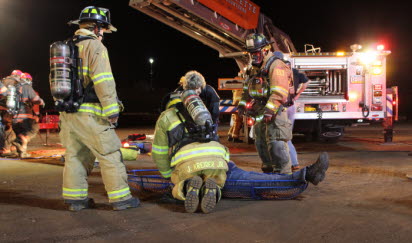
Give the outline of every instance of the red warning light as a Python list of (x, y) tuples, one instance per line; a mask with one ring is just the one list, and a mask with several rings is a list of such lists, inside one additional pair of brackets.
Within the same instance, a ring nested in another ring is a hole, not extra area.
[(383, 44), (379, 44), (378, 46), (377, 44), (377, 50), (380, 51), (384, 50), (385, 46)]
[(254, 119), (252, 118), (248, 118), (247, 124), (250, 126), (253, 126), (254, 124)]
[(375, 84), (373, 87), (374, 90), (382, 90), (382, 84)]

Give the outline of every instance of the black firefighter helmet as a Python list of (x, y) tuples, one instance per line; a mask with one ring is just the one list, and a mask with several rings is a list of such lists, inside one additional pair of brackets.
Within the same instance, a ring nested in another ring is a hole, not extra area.
[(272, 43), (273, 42), (269, 42), (266, 37), (262, 34), (256, 33), (251, 33), (253, 34), (249, 34), (246, 38), (246, 48), (249, 53), (250, 51), (250, 53), (259, 51), (264, 47)]
[(91, 6), (87, 6), (89, 7), (84, 8), (81, 13), (78, 20), (74, 20), (69, 22), (69, 24), (79, 24), (83, 22), (94, 22), (101, 25), (103, 27), (108, 29), (107, 33), (108, 32), (113, 32), (117, 31), (117, 28), (116, 28), (111, 24), (110, 13), (109, 9), (99, 7)]
[[(264, 58), (270, 48), (270, 44), (271, 44), (263, 34), (253, 33), (249, 34), (246, 38), (246, 48), (249, 53), (251, 58), (251, 62), (253, 66), (259, 67), (262, 65), (263, 61)], [(267, 51), (262, 51), (262, 50), (266, 50)]]

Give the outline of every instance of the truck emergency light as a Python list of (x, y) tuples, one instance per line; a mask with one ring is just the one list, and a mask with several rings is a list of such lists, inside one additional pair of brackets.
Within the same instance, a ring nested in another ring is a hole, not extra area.
[(380, 75), (382, 72), (382, 68), (378, 67), (374, 67), (372, 70), (372, 73), (375, 75)]
[(362, 53), (362, 55), (360, 57), (361, 64), (362, 63), (367, 65), (370, 64), (375, 61), (377, 56), (376, 52), (368, 51), (370, 52)]
[(377, 46), (377, 50), (380, 51), (384, 50), (384, 45), (381, 44)]
[(373, 89), (376, 90), (382, 90), (382, 84), (375, 84), (374, 86), (373, 84)]
[(358, 93), (354, 91), (350, 91), (348, 97), (349, 95), (349, 101), (353, 101), (357, 100), (358, 96)]

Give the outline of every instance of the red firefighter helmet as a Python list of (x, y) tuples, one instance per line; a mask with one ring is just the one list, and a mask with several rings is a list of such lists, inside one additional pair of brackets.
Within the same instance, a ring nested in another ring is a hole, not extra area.
[(11, 75), (21, 76), (23, 73), (21, 70), (13, 70), (11, 73)]
[(31, 82), (32, 80), (32, 76), (28, 73), (22, 73), (20, 76), (21, 79), (24, 79)]

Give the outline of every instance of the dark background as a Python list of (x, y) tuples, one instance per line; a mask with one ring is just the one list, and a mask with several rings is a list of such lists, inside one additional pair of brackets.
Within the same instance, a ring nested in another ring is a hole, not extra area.
[[(82, 9), (87, 6), (92, 5), (110, 8), (113, 25), (118, 28), (118, 32), (105, 35), (104, 43), (108, 48), (119, 96), (125, 104), (127, 112), (156, 112), (162, 96), (175, 88), (181, 76), (188, 71), (195, 69), (204, 75), (208, 83), (217, 88), (217, 79), (237, 76), (238, 67), (232, 59), (219, 59), (218, 52), (128, 6), (128, 0), (105, 1), (77, 0), (0, 0), (0, 77), (8, 76), (12, 70), (17, 69), (30, 73), (34, 78), (33, 86), (47, 102), (46, 110), (53, 108), (48, 82), (49, 62), (49, 46), (52, 42), (66, 39), (74, 33), (76, 26), (69, 27), (66, 23), (70, 20), (77, 19)], [(397, 85), (400, 91), (400, 115), (412, 118), (412, 112), (408, 107), (412, 105), (411, 91), (412, 85), (409, 79), (412, 37), (410, 28), (411, 18), (406, 3), (400, 4), (390, 1), (361, 2), (357, 1), (312, 1), (302, 5), (295, 1), (252, 0), (261, 7), (262, 12), (270, 17), (275, 25), (289, 35), (298, 51), (303, 51), (304, 44), (312, 44), (324, 51), (350, 51), (349, 46), (356, 43), (366, 46), (370, 44), (383, 43), (387, 49), (393, 52), (388, 58), (388, 86)], [(149, 89), (150, 65), (148, 61), (150, 57), (154, 58), (153, 71), (153, 80), (154, 92)], [(218, 92), (223, 97), (230, 97), (230, 91)]]

